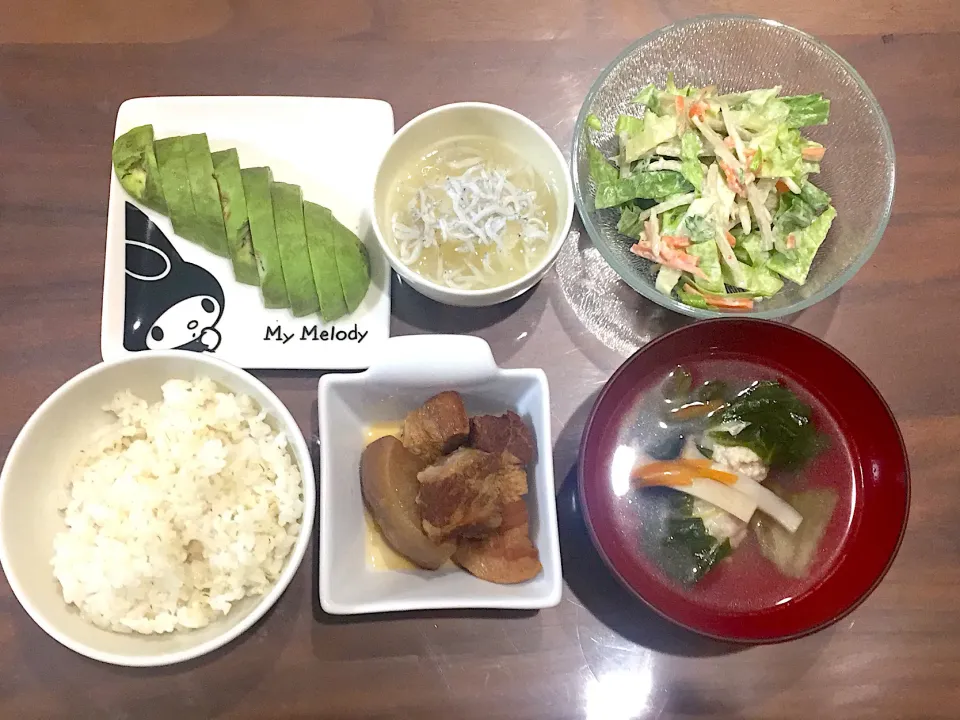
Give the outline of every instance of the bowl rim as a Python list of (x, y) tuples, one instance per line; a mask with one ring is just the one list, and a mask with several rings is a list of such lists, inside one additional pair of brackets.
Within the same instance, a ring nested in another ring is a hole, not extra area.
[[(755, 15), (735, 13), (716, 13), (699, 15), (665, 25), (643, 36), (626, 47), (605, 67), (594, 81), (585, 97), (576, 121), (573, 134), (570, 165), (576, 206), (582, 222), (591, 241), (609, 266), (633, 289), (656, 304), (684, 315), (700, 319), (739, 317), (762, 319), (774, 319), (800, 312), (825, 299), (836, 292), (863, 267), (877, 248), (891, 217), (896, 185), (896, 160), (894, 142), (888, 121), (878, 101), (862, 77), (850, 63), (828, 45), (811, 34), (785, 23)], [(595, 225), (585, 204), (585, 197), (580, 184), (576, 165), (586, 129), (586, 118), (593, 102), (603, 84), (618, 65), (640, 47), (671, 31), (690, 25), (739, 20), (784, 29), (812, 43), (826, 55), (830, 57), (852, 77), (865, 97), (869, 106), (877, 115), (886, 152), (884, 174), (889, 176), (889, 186), (880, 220), (872, 238), (855, 259), (829, 283), (818, 292), (791, 305), (773, 310), (758, 309), (728, 312), (691, 307), (657, 291), (653, 286), (637, 281), (633, 274), (622, 273), (614, 256), (603, 239), (603, 234)]]
[(154, 667), (174, 664), (205, 655), (231, 642), (251, 628), (276, 602), (289, 585), (301, 564), (312, 537), (316, 502), (316, 479), (311, 456), (302, 432), (286, 406), (263, 382), (243, 369), (215, 357), (182, 350), (158, 350), (98, 363), (82, 371), (62, 384), (41, 403), (20, 430), (9, 451), (0, 472), (0, 507), (6, 502), (11, 463), (43, 416), (52, 411), (65, 395), (92, 377), (109, 372), (119, 366), (137, 363), (147, 359), (173, 358), (190, 360), (201, 366), (213, 366), (247, 382), (276, 404), (278, 419), (286, 433), (301, 472), (304, 506), (298, 537), (281, 573), (269, 591), (261, 596), (243, 619), (222, 633), (191, 648), (151, 655), (132, 655), (98, 650), (60, 631), (47, 621), (45, 615), (36, 608), (17, 575), (9, 571), (8, 550), (4, 537), (0, 534), (0, 564), (15, 596), (28, 615), (53, 639), (78, 654), (109, 664), (133, 667)]
[(464, 109), (484, 111), (504, 115), (530, 128), (552, 152), (559, 168), (567, 168), (567, 161), (557, 143), (533, 120), (514, 110), (497, 104), (473, 101), (445, 104), (432, 108), (412, 118), (394, 135), (385, 152), (375, 175), (371, 197), (371, 224), (381, 249), (398, 275), (415, 288), (423, 287), (437, 294), (479, 300), (488, 299), (496, 302), (514, 297), (528, 288), (531, 282), (545, 275), (557, 258), (571, 227), (575, 202), (575, 194), (570, 172), (559, 172), (557, 192), (566, 194), (567, 210), (564, 218), (560, 219), (550, 240), (552, 246), (543, 259), (533, 268), (517, 279), (496, 287), (479, 290), (458, 289), (438, 284), (413, 271), (403, 264), (389, 245), (377, 216), (377, 194), (376, 189), (386, 157), (393, 150), (399, 139), (420, 123), (436, 115)]
[[(742, 317), (737, 319), (715, 318), (687, 325), (659, 336), (636, 351), (622, 363), (608, 379), (600, 391), (587, 417), (578, 450), (577, 495), (585, 525), (594, 547), (611, 573), (626, 590), (665, 620), (686, 630), (716, 640), (744, 645), (758, 645), (775, 644), (805, 637), (837, 623), (858, 608), (876, 589), (889, 572), (899, 553), (908, 527), (912, 496), (912, 485), (909, 457), (903, 435), (895, 415), (881, 392), (865, 373), (845, 354), (817, 336), (788, 324), (765, 319)], [(642, 353), (654, 345), (672, 340), (676, 336), (706, 325), (714, 325), (727, 322), (739, 322), (743, 324), (769, 326), (795, 334), (826, 349), (848, 365), (874, 394), (884, 409), (899, 442), (899, 453), (903, 461), (905, 484), (903, 517), (895, 543), (885, 564), (871, 584), (848, 606), (830, 617), (802, 631), (763, 638), (740, 637), (713, 633), (677, 620), (649, 601), (623, 577), (603, 549), (587, 509), (583, 460), (600, 405), (606, 398), (615, 382)]]

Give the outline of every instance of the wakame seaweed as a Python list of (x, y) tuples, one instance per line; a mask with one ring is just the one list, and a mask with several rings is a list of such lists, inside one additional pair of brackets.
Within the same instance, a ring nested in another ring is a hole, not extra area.
[(755, 383), (740, 393), (716, 418), (715, 427), (727, 423), (747, 423), (746, 427), (734, 435), (730, 432), (713, 430), (709, 434), (716, 443), (731, 446), (742, 446), (751, 449), (769, 466), (797, 469), (823, 449), (825, 440), (816, 430), (811, 419), (811, 408), (805, 404), (792, 392), (777, 381), (761, 381)]
[(728, 538), (719, 543), (706, 529), (702, 519), (693, 513), (693, 497), (678, 494), (670, 499), (670, 514), (666, 521), (666, 533), (661, 541), (661, 550), (659, 561), (662, 569), (673, 578), (687, 585), (694, 585), (712, 568), (732, 552), (732, 547)]

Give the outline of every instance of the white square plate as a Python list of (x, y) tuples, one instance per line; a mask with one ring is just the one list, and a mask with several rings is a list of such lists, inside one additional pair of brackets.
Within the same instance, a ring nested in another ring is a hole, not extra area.
[[(366, 244), (371, 262), (371, 287), (357, 311), (326, 326), (318, 315), (296, 319), (288, 309), (264, 309), (258, 288), (236, 282), (230, 261), (174, 234), (169, 219), (134, 202), (111, 171), (100, 350), (107, 361), (137, 352), (125, 345), (126, 324), (153, 322), (178, 299), (204, 294), (195, 277), (219, 284), (224, 298), (222, 314), (212, 327), (208, 320), (196, 329), (219, 358), (246, 368), (359, 369), (368, 367), (390, 335), (389, 266), (372, 233), (368, 209), (376, 170), (394, 132), (392, 106), (380, 100), (288, 97), (155, 97), (127, 100), (118, 110), (115, 137), (137, 126), (152, 123), (156, 138), (206, 132), (212, 152), (236, 146), (242, 167), (270, 166), (275, 180), (301, 185), (305, 199), (325, 206)], [(142, 209), (174, 247), (164, 288), (144, 293), (148, 307), (126, 307), (126, 202)], [(190, 271), (189, 282), (181, 282), (179, 270), (193, 264), (208, 272)]]
[[(421, 335), (392, 338), (387, 343), (382, 357), (366, 372), (353, 375), (326, 375), (319, 380), (320, 478), (319, 596), (323, 610), (334, 615), (449, 608), (538, 609), (558, 605), (563, 590), (555, 498), (548, 385), (545, 374), (540, 369), (499, 369), (485, 340), (468, 336)], [(481, 580), (460, 569), (384, 571), (367, 568), (365, 556), (365, 519), (358, 472), (368, 426), (397, 422), (431, 396), (446, 389), (461, 392), (469, 414), (517, 412), (535, 432), (537, 454), (530, 472), (529, 505), (531, 536), (538, 549), (543, 570), (535, 579), (516, 585), (499, 585)]]

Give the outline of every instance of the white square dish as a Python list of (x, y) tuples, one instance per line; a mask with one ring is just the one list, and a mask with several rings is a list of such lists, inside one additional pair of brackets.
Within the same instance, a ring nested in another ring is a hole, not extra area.
[[(539, 609), (558, 605), (563, 591), (552, 457), (549, 392), (545, 374), (539, 369), (499, 369), (485, 340), (469, 336), (420, 335), (391, 338), (384, 347), (382, 357), (366, 372), (353, 375), (325, 375), (319, 382), (320, 473), (319, 592), (321, 607), (330, 614), (353, 614), (449, 608)], [(531, 537), (538, 549), (543, 570), (535, 579), (516, 585), (500, 585), (483, 581), (458, 568), (427, 570), (373, 570), (366, 565), (364, 508), (359, 479), (360, 456), (366, 444), (365, 431), (372, 425), (398, 422), (431, 396), (445, 390), (456, 390), (462, 395), (469, 414), (517, 412), (536, 435), (536, 456), (528, 474)]]
[[(371, 286), (356, 311), (326, 325), (318, 315), (297, 318), (287, 309), (264, 309), (259, 288), (236, 281), (230, 261), (176, 235), (169, 218), (132, 200), (111, 169), (100, 349), (105, 360), (117, 359), (145, 349), (135, 338), (161, 319), (183, 325), (184, 339), (167, 332), (166, 346), (214, 353), (218, 357), (244, 368), (361, 369), (369, 366), (389, 336), (390, 308), (390, 269), (371, 230), (369, 207), (375, 173), (394, 132), (392, 106), (380, 100), (294, 97), (157, 97), (126, 100), (118, 110), (115, 138), (139, 125), (152, 124), (156, 138), (206, 132), (212, 152), (237, 147), (241, 167), (270, 166), (275, 180), (300, 185), (304, 199), (323, 205), (365, 244), (370, 260)], [(143, 249), (144, 243), (128, 242), (127, 203), (143, 212), (170, 244), (164, 243), (165, 256), (152, 246), (146, 249), (163, 260), (155, 277), (145, 279), (127, 271), (132, 244)], [(199, 319), (169, 312), (179, 307), (202, 316), (189, 301), (210, 294), (222, 307)], [(135, 301), (127, 288), (137, 281), (150, 281)]]

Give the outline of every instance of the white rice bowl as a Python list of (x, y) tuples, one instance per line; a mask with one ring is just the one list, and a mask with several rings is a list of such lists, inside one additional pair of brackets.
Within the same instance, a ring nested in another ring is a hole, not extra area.
[(65, 601), (76, 606), (82, 617), (100, 627), (119, 632), (152, 634), (199, 628), (228, 613), (238, 599), (265, 594), (277, 580), (298, 537), (304, 509), (302, 478), (285, 435), (269, 426), (266, 415), (249, 396), (221, 391), (211, 379), (171, 380), (162, 385), (163, 401), (152, 405), (124, 390), (105, 408), (116, 415), (116, 421), (96, 432), (80, 455), (61, 502), (66, 529), (54, 537), (52, 566)]

